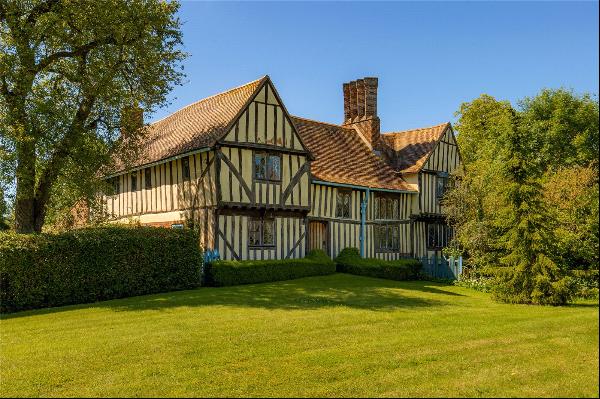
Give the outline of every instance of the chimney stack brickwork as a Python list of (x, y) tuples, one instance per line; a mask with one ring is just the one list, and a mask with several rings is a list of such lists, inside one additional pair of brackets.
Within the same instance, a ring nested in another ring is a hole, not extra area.
[(373, 148), (378, 143), (380, 134), (380, 123), (377, 114), (377, 95), (378, 79), (374, 77), (367, 77), (343, 84), (344, 102), (344, 125), (353, 125), (357, 130), (369, 143)]
[(344, 106), (344, 121), (347, 121), (351, 119), (350, 102), (350, 83), (345, 83), (343, 84)]
[(357, 98), (356, 97), (357, 105), (357, 116), (355, 117), (355, 121), (359, 121), (365, 117), (365, 87), (363, 78), (356, 80), (356, 84)]

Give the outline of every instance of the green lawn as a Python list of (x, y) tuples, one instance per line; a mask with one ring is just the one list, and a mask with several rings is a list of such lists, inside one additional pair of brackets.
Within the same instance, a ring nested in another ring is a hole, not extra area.
[(488, 295), (453, 286), (427, 282), (399, 282), (340, 274), (285, 282), (223, 288), (209, 288), (22, 313), (2, 317), (1, 327), (0, 380), (1, 396), (594, 396), (598, 397), (598, 343), (599, 323), (597, 302), (588, 301), (560, 308), (495, 304)]

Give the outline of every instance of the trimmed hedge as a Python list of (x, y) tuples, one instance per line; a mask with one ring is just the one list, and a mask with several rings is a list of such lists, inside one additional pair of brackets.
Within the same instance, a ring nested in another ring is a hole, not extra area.
[(206, 265), (204, 269), (205, 277), (205, 284), (212, 286), (226, 286), (267, 282), (288, 280), (310, 276), (326, 275), (335, 273), (336, 269), (335, 264), (323, 251), (315, 250), (308, 253), (306, 257), (301, 259), (267, 260), (238, 261), (222, 260), (212, 262)]
[(20, 235), (13, 233), (0, 233), (0, 312), (7, 312), (89, 302), (199, 287), (202, 256), (196, 235), (192, 231), (144, 227), (130, 227), (112, 226), (76, 230), (59, 234)]
[(414, 280), (419, 279), (422, 266), (421, 262), (415, 259), (402, 259), (389, 261), (372, 258), (361, 258), (358, 249), (354, 248), (344, 248), (335, 260), (337, 272), (394, 280)]

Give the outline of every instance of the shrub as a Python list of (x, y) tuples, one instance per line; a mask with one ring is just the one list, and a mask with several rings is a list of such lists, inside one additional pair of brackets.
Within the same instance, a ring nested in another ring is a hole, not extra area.
[(575, 287), (573, 279), (568, 276), (549, 259), (540, 255), (534, 264), (530, 265), (524, 262), (514, 267), (505, 267), (505, 272), (496, 272), (492, 290), (493, 298), (501, 302), (510, 303), (526, 304), (549, 305), (557, 306), (567, 304), (575, 294)]
[(110, 299), (198, 287), (200, 280), (201, 253), (195, 234), (189, 231), (153, 228), (149, 227), (137, 228), (112, 226), (75, 230), (59, 234), (20, 235), (13, 233), (0, 233), (0, 311), (5, 312), (91, 302)]
[(325, 275), (335, 273), (335, 264), (322, 250), (314, 250), (309, 252), (305, 258), (299, 259), (269, 260), (256, 260), (242, 261), (222, 260), (209, 263), (204, 268), (206, 285), (217, 286), (226, 286), (288, 280), (310, 276)]
[(358, 249), (354, 248), (344, 248), (335, 260), (336, 264), (336, 270), (339, 272), (387, 279), (396, 280), (413, 280), (419, 278), (422, 266), (421, 262), (415, 259), (402, 259), (389, 261), (372, 258), (361, 258)]
[(575, 297), (594, 299), (599, 297), (599, 270), (570, 270), (570, 276), (575, 286)]

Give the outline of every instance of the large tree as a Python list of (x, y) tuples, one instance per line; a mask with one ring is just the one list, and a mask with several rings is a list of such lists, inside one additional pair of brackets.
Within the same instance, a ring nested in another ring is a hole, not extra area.
[(45, 222), (49, 203), (60, 178), (79, 188), (87, 187), (100, 166), (108, 162), (108, 155), (118, 142), (122, 110), (133, 105), (139, 106), (148, 112), (165, 103), (167, 93), (183, 79), (179, 63), (185, 55), (181, 50), (180, 23), (176, 15), (179, 6), (177, 2), (156, 0), (37, 0), (30, 1), (0, 0), (0, 151), (13, 157), (2, 159), (3, 165), (11, 165), (16, 180), (15, 227), (18, 232), (39, 232)]
[(510, 266), (519, 272), (505, 275), (510, 277), (501, 296), (506, 300), (523, 302), (560, 303), (566, 299), (562, 277), (563, 271), (568, 268), (598, 268), (598, 226), (598, 101), (589, 95), (579, 95), (567, 90), (542, 90), (537, 96), (522, 100), (514, 107), (510, 104), (485, 95), (461, 106), (457, 125), (458, 139), (466, 172), (445, 198), (450, 220), (456, 231), (456, 243), (469, 257), (469, 264), (474, 267)]

